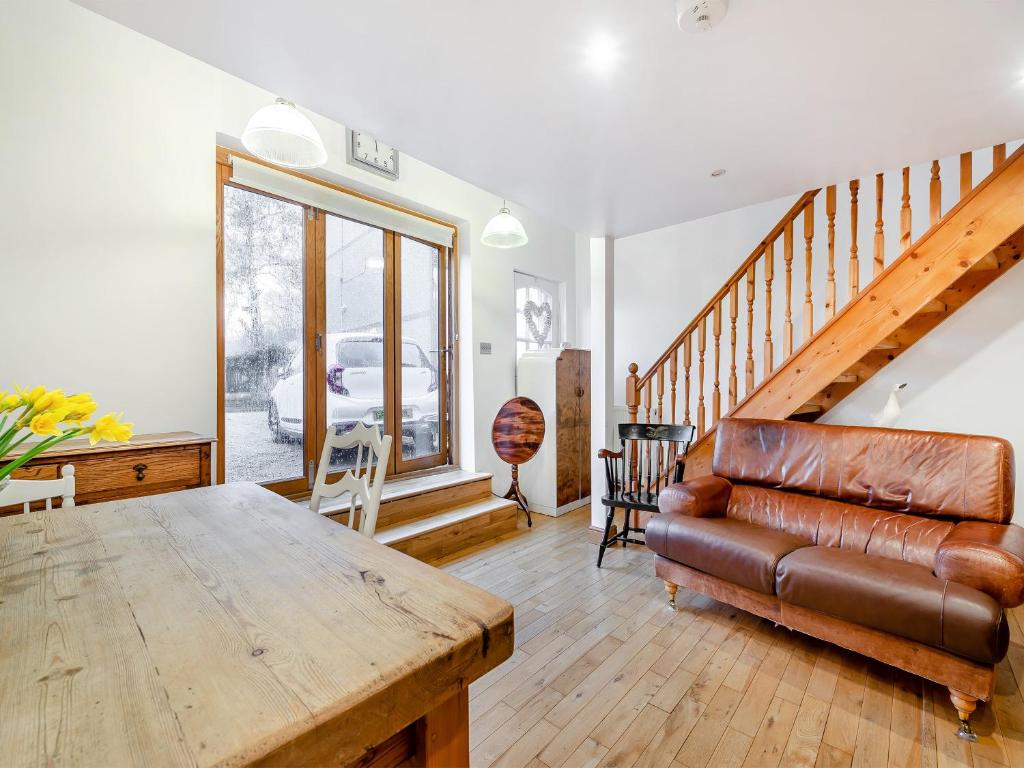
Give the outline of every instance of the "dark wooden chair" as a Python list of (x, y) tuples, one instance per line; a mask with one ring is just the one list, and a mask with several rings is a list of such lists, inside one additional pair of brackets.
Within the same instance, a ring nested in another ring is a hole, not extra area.
[[(599, 550), (597, 565), (600, 569), (606, 549), (620, 540), (624, 548), (627, 543), (644, 544), (642, 540), (630, 538), (630, 533), (645, 533), (645, 528), (629, 524), (637, 511), (658, 512), (658, 497), (663, 486), (682, 480), (686, 455), (696, 433), (693, 425), (675, 425), (628, 423), (619, 425), (620, 451), (603, 449), (597, 455), (605, 461), (607, 491), (600, 501), (607, 508), (604, 534)], [(611, 535), (615, 511), (620, 508), (624, 511), (622, 529)]]

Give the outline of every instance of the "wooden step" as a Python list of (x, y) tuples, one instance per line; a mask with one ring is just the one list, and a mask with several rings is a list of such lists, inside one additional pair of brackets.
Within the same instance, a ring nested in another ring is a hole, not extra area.
[(969, 271), (979, 272), (980, 271), (989, 271), (998, 269), (999, 265), (997, 257), (995, 253), (991, 252), (979, 260)]
[(824, 413), (824, 407), (818, 403), (808, 402), (801, 406), (792, 413), (791, 416), (798, 416), (816, 414)]
[(518, 506), (513, 502), (493, 496), (458, 506), (404, 523), (377, 530), (374, 540), (418, 559), (428, 561), (445, 557), (462, 549), (470, 547), (516, 529)]
[(939, 314), (944, 313), (948, 310), (948, 305), (939, 299), (934, 299), (924, 306), (917, 314)]
[(872, 348), (877, 351), (884, 351), (900, 349), (902, 345), (895, 341), (888, 339), (883, 339)]
[(844, 372), (833, 379), (833, 384), (843, 384), (856, 383), (860, 381), (860, 378), (857, 374), (849, 372)]
[[(441, 473), (386, 481), (378, 514), (377, 530), (417, 519), (468, 502), (491, 497), (491, 474), (470, 472), (459, 469), (454, 469)], [(347, 523), (348, 509), (348, 494), (335, 499), (324, 501), (321, 506), (321, 513), (338, 522)]]

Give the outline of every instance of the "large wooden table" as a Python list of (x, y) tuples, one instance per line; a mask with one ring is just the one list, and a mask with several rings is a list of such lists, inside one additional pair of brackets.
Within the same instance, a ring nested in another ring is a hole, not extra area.
[(366, 538), (251, 484), (231, 484), (0, 519), (0, 762), (4, 765), (156, 766), (396, 764), (416, 749), (420, 764), (447, 768), (468, 764), (468, 684), (509, 657), (513, 646), (512, 607), (502, 600)]

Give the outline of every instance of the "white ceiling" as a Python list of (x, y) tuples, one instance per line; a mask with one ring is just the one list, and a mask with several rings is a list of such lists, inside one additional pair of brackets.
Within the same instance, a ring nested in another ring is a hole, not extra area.
[[(709, 34), (691, 35), (677, 30), (671, 0), (289, 0), (77, 0), (81, 5), (340, 122), (366, 130), (411, 155), (591, 235), (630, 234), (801, 191), (814, 186), (1024, 136), (1024, 3), (1019, 0), (733, 0), (724, 22)], [(616, 42), (621, 58), (602, 75), (587, 67), (587, 45), (600, 34)], [(726, 176), (712, 180), (710, 170), (726, 167)]]

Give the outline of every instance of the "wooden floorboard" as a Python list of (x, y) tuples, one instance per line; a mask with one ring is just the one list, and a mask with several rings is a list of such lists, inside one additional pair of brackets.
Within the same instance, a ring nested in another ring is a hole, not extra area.
[(973, 745), (956, 738), (956, 717), (944, 688), (680, 588), (676, 613), (670, 610), (660, 581), (654, 576), (652, 555), (641, 546), (609, 549), (602, 569), (596, 569), (597, 548), (587, 542), (589, 510), (583, 509), (555, 519), (537, 515), (531, 530), (521, 522), (515, 531), (434, 564), (513, 603), (516, 611), (516, 654), (470, 687), (471, 765), (475, 768), (661, 768), (833, 766), (1024, 766), (1024, 630), (1020, 611), (1011, 612), (1011, 652), (998, 669), (994, 701), (980, 705), (972, 720), (980, 739)]

